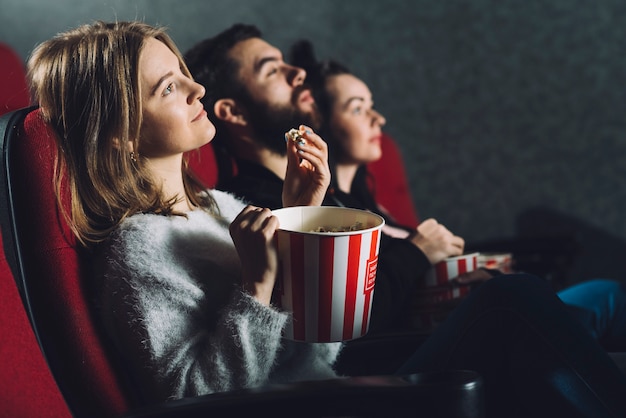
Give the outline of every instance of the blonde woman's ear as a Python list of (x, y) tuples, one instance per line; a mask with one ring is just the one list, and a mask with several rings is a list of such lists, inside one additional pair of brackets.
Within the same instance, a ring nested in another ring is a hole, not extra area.
[[(130, 153), (135, 151), (134, 146), (134, 142), (130, 140), (126, 142), (126, 148), (125, 150)], [(112, 140), (114, 148), (116, 148), (120, 150), (122, 150), (122, 141), (121, 141), (117, 138), (113, 138), (113, 140)]]
[(123, 154), (127, 154), (131, 161), (135, 163), (137, 162), (137, 158), (138, 154), (135, 151), (135, 146), (133, 141), (126, 141), (126, 146), (122, 148), (121, 141), (117, 138), (113, 138), (113, 146)]
[(135, 146), (133, 141), (127, 141), (127, 144), (126, 149), (129, 155), (130, 160), (134, 163), (136, 163), (138, 154), (137, 153), (135, 150)]

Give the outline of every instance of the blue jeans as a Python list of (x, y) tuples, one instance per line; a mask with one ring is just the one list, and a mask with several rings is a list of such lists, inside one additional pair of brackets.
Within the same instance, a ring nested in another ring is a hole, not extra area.
[(560, 299), (568, 306), (568, 310), (576, 317), (591, 334), (595, 338), (609, 351), (626, 351), (626, 285), (615, 280), (601, 279), (594, 279), (577, 284), (556, 293)]
[(579, 322), (573, 318), (546, 281), (534, 276), (520, 274), (499, 276), (480, 285), (460, 304), (397, 372), (398, 374), (455, 369), (474, 370), (482, 376), (485, 383), (487, 416), (500, 417), (518, 416), (547, 417), (585, 417), (626, 416), (626, 378), (617, 368), (606, 352)]

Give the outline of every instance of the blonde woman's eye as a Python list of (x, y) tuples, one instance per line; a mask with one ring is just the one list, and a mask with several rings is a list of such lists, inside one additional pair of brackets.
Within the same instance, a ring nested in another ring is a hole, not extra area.
[(173, 83), (169, 83), (165, 89), (164, 88), (163, 96), (170, 95), (168, 94), (172, 93), (174, 87)]
[(361, 107), (357, 107), (352, 110), (352, 112), (353, 114), (358, 115), (362, 113), (362, 109)]

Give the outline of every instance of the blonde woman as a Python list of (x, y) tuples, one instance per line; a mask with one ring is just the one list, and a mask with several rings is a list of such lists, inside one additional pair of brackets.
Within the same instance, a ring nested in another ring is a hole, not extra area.
[[(247, 206), (227, 193), (205, 190), (186, 171), (184, 154), (211, 141), (216, 131), (201, 103), (205, 89), (193, 80), (175, 45), (163, 30), (139, 22), (97, 23), (63, 33), (37, 47), (29, 61), (29, 75), (34, 93), (46, 119), (58, 133), (58, 184), (67, 179), (71, 192), (71, 212), (66, 214), (76, 236), (92, 252), (99, 267), (93, 284), (102, 321), (148, 401), (183, 397), (289, 380), (335, 377), (332, 366), (340, 345), (288, 345), (280, 339), (287, 316), (270, 305), (277, 264), (271, 240), (278, 223), (269, 210)], [(290, 181), (285, 184), (285, 205), (320, 204), (329, 183), (326, 143), (308, 129), (301, 127), (307, 144), (287, 143)]]

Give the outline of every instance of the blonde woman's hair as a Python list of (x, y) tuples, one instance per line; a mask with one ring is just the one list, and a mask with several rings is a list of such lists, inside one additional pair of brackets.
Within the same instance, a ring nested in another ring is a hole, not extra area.
[[(55, 188), (60, 207), (79, 241), (84, 245), (101, 242), (127, 217), (136, 213), (177, 214), (172, 209), (177, 200), (164, 197), (160, 187), (152, 180), (141, 158), (130, 155), (125, 145), (131, 140), (137, 150), (142, 119), (142, 109), (138, 67), (139, 56), (147, 38), (154, 38), (164, 43), (179, 59), (182, 71), (191, 78), (180, 52), (164, 29), (139, 22), (122, 22), (108, 23), (99, 21), (60, 34), (36, 47), (28, 62), (29, 79), (33, 95), (45, 119), (55, 129), (58, 139)], [(218, 215), (215, 203), (209, 193), (200, 193), (204, 187), (188, 172), (186, 160), (183, 165), (186, 194), (192, 203)], [(68, 181), (71, 206), (68, 212), (61, 203), (61, 185), (66, 177)]]

